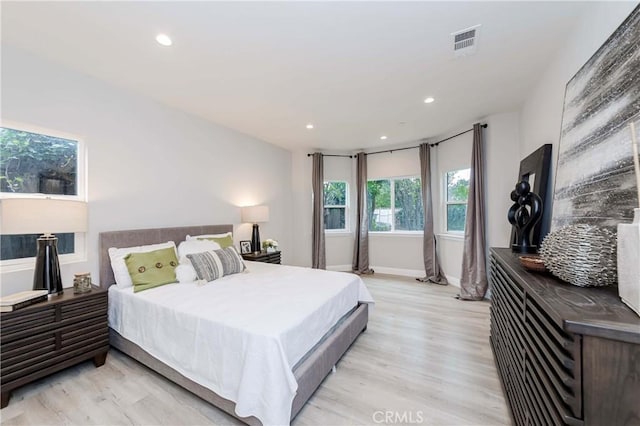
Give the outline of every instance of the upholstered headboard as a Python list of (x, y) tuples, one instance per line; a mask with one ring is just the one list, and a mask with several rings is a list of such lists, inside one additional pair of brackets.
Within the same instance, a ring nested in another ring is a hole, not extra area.
[(162, 243), (169, 241), (174, 241), (177, 246), (180, 242), (184, 241), (187, 235), (192, 235), (215, 234), (229, 232), (233, 232), (233, 225), (229, 224), (222, 225), (209, 225), (166, 228), (146, 229), (103, 232), (99, 234), (99, 264), (100, 286), (107, 290), (115, 281), (109, 258), (108, 249), (112, 247), (120, 248)]

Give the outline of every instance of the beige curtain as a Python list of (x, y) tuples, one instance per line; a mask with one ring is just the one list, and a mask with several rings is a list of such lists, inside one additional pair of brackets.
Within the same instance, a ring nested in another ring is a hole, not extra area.
[(423, 282), (429, 282), (442, 285), (447, 285), (448, 283), (440, 266), (436, 249), (436, 241), (434, 232), (432, 204), (431, 175), (430, 144), (426, 143), (422, 143), (419, 148), (421, 171), (422, 195), (424, 215), (423, 255), (426, 277), (416, 279)]
[(357, 193), (356, 232), (352, 268), (355, 273), (362, 274), (371, 274), (374, 272), (369, 266), (369, 252), (368, 229), (368, 219), (366, 199), (367, 191), (367, 158), (365, 153), (360, 153), (356, 155), (357, 163), (357, 170), (356, 189)]
[(473, 143), (470, 180), (466, 219), (462, 267), (460, 300), (482, 300), (487, 290), (485, 222), (484, 169), (483, 137), (481, 124), (477, 123), (473, 127)]
[(312, 156), (312, 185), (313, 207), (312, 238), (312, 268), (321, 269), (326, 269), (325, 239), (324, 226), (324, 188), (323, 165), (323, 155), (320, 153), (314, 153)]

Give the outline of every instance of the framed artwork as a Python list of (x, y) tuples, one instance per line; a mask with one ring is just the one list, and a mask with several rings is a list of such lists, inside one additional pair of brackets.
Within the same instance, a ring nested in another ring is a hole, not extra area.
[(552, 230), (569, 224), (584, 223), (603, 227), (615, 232), (618, 223), (633, 221), (633, 209), (638, 203), (633, 165), (630, 123), (634, 121), (636, 129), (640, 128), (640, 45), (640, 5), (629, 16), (568, 83), (566, 87), (554, 193)]
[(251, 243), (251, 241), (249, 240), (242, 240), (244, 241), (240, 241), (240, 250), (241, 254), (248, 254), (252, 252)]

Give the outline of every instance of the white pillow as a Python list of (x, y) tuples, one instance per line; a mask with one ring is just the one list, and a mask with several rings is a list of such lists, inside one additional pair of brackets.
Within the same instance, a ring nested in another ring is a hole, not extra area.
[(108, 251), (110, 258), (115, 280), (118, 287), (123, 288), (132, 287), (133, 284), (124, 259), (129, 253), (143, 253), (171, 247), (175, 249), (175, 244), (172, 240), (168, 242), (157, 244), (124, 248), (109, 248)]
[(185, 257), (188, 261), (178, 265), (175, 270), (178, 282), (183, 283), (189, 283), (197, 281), (197, 274), (195, 270), (190, 261)]
[(196, 240), (204, 238), (224, 238), (230, 236), (232, 236), (232, 232), (226, 232), (228, 233), (216, 234), (212, 234), (193, 236), (187, 235), (186, 238), (187, 241), (194, 240)]
[(185, 258), (186, 260), (186, 255), (196, 253), (198, 253), (220, 249), (221, 247), (217, 242), (209, 240), (199, 240), (193, 239), (189, 240), (189, 236), (187, 236), (187, 240), (180, 243), (178, 247), (178, 256), (180, 260), (180, 263), (184, 263), (182, 259)]

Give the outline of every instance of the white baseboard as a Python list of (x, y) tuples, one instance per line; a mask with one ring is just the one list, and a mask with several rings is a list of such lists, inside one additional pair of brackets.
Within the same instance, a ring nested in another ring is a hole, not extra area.
[[(398, 268), (375, 266), (374, 265), (370, 267), (376, 272), (383, 274), (402, 276), (417, 278), (425, 276), (424, 270), (418, 270)], [(352, 265), (327, 265), (326, 270), (345, 272), (350, 272), (352, 269)], [(445, 275), (450, 285), (460, 288), (460, 279), (449, 275)]]
[(450, 284), (456, 287), (460, 288), (460, 279), (456, 277), (455, 277), (445, 274), (446, 277), (449, 283)]
[(402, 276), (417, 278), (424, 276), (424, 271), (420, 270), (404, 269), (400, 268), (396, 268), (377, 266), (372, 265), (371, 267), (375, 272), (383, 274), (395, 275)]
[(348, 264), (350, 265), (330, 265), (326, 266), (326, 269), (331, 271), (346, 272), (351, 272), (352, 270), (352, 265)]

